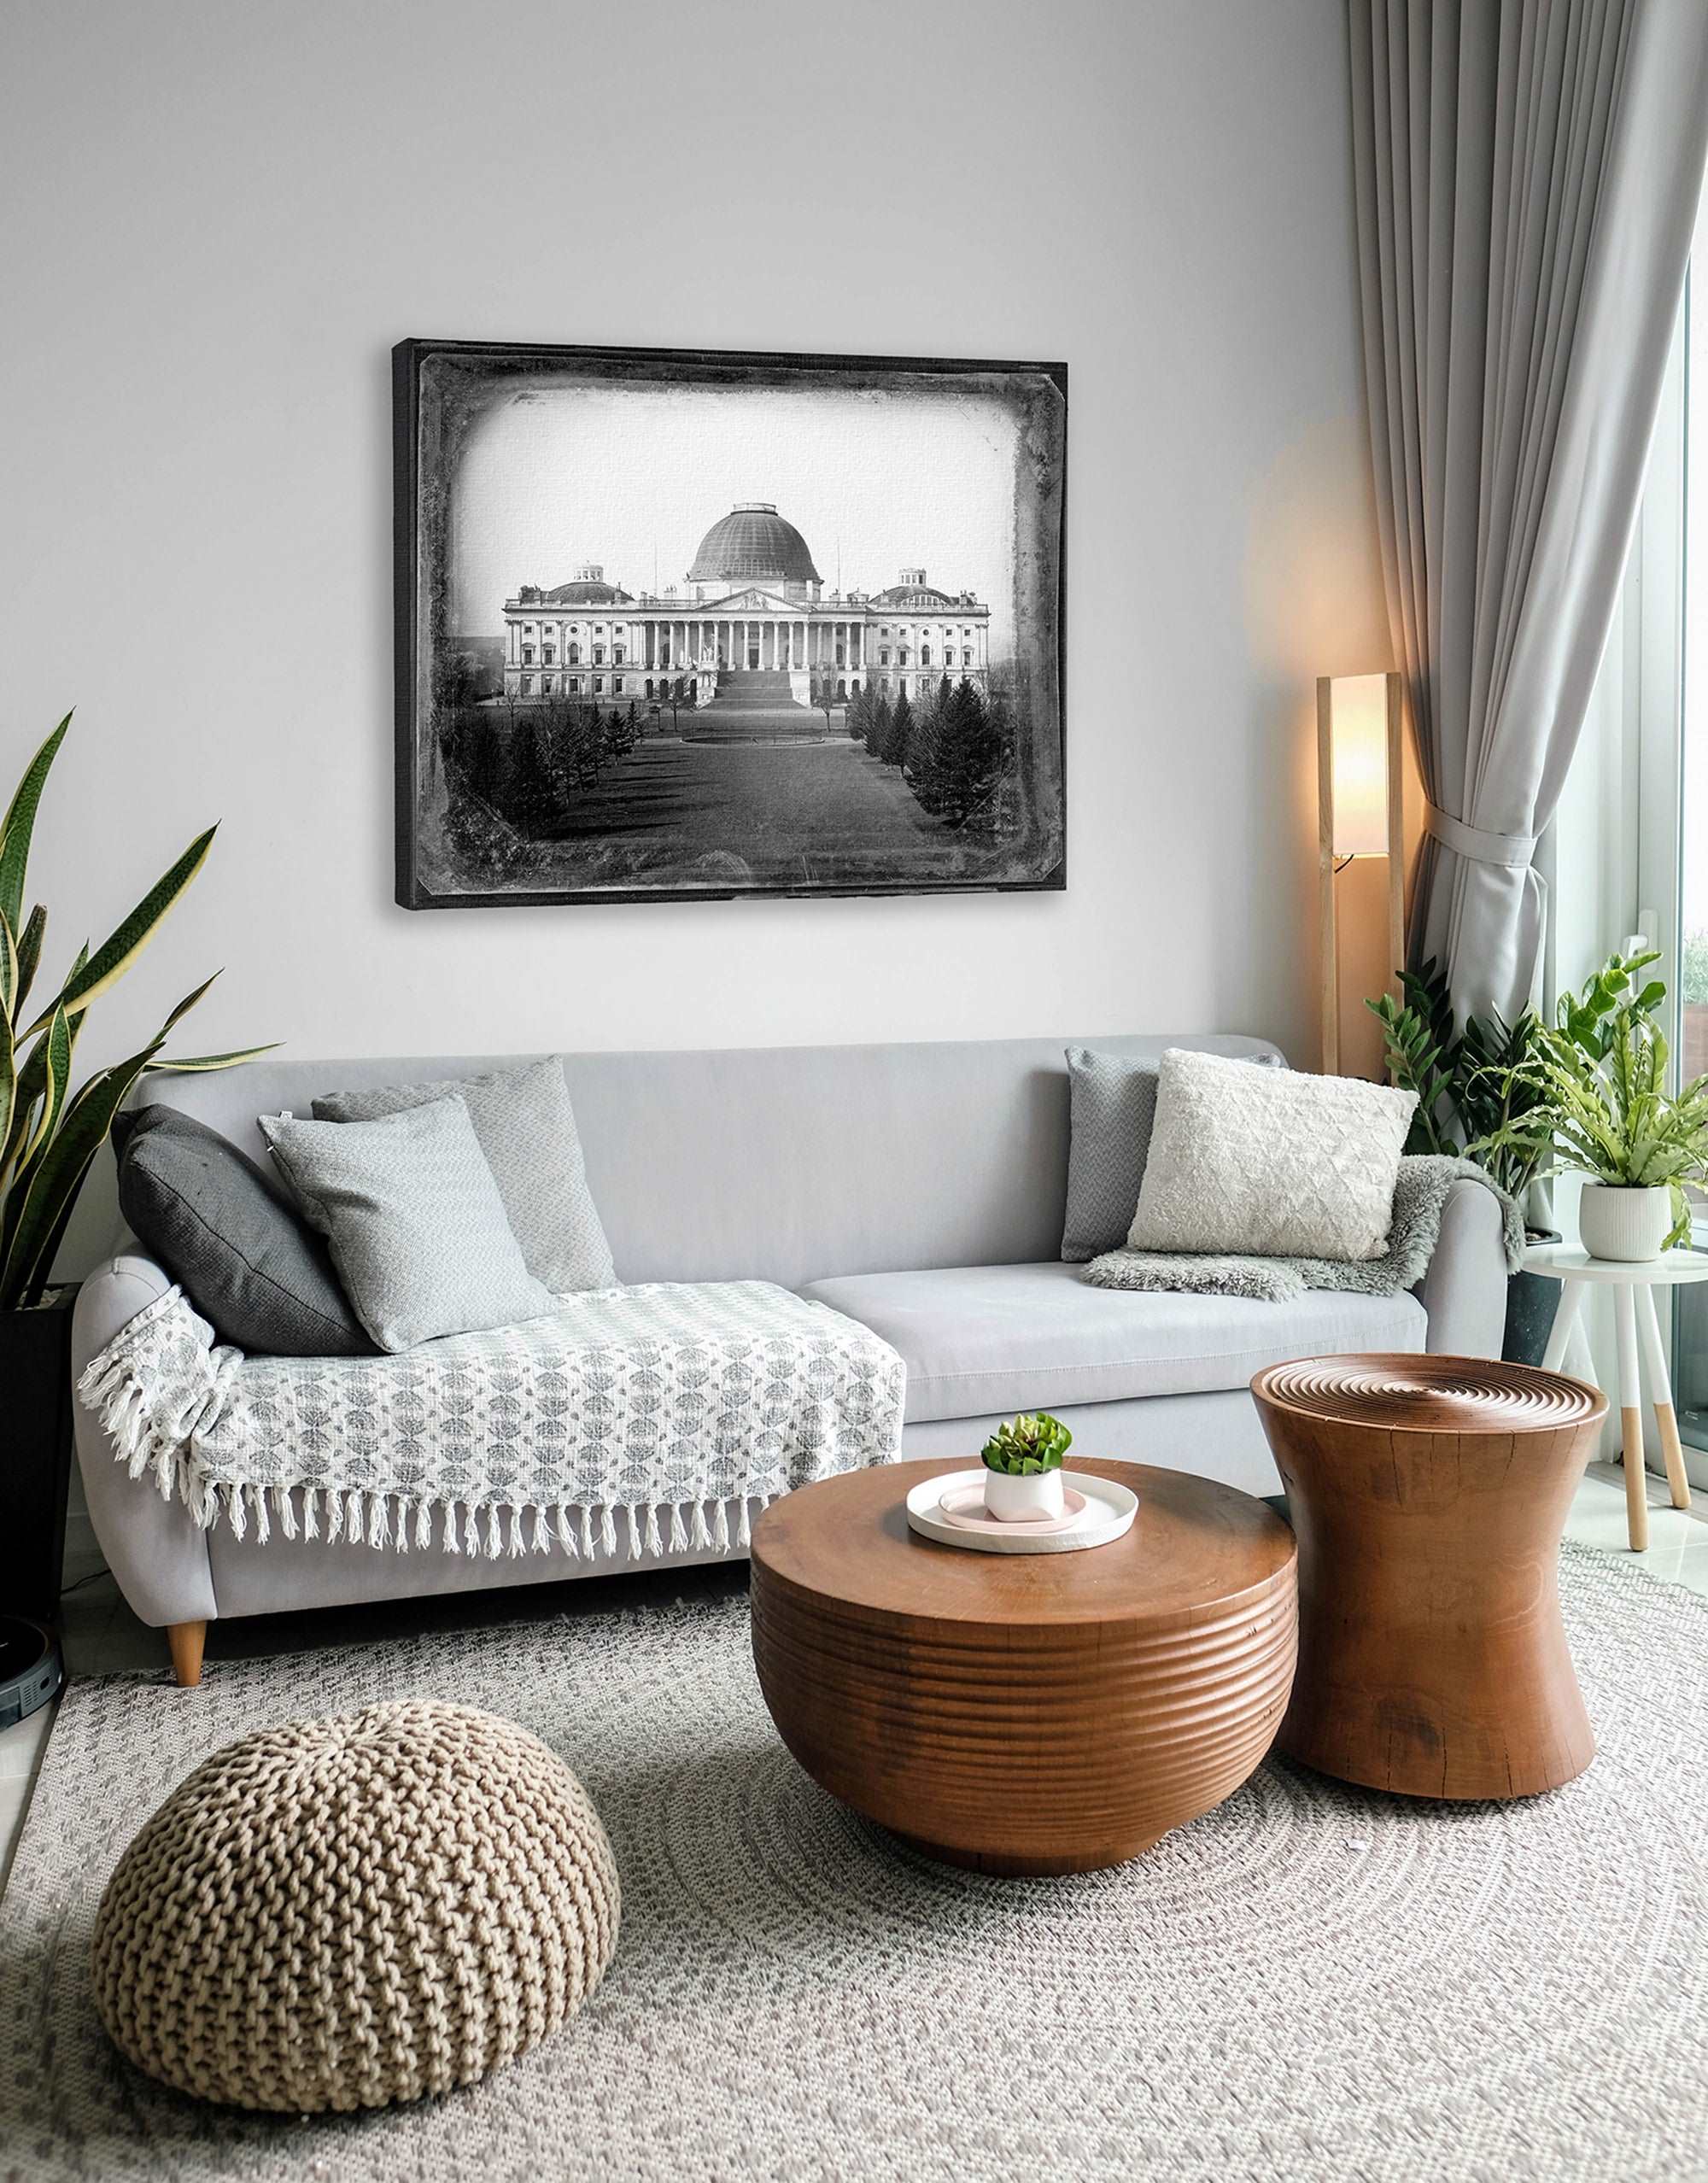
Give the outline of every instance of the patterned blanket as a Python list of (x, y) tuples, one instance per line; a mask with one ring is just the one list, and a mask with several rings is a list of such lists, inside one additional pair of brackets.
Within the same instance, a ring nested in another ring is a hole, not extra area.
[(858, 1322), (767, 1283), (641, 1285), (559, 1298), (553, 1314), (515, 1328), (441, 1338), (399, 1355), (337, 1361), (249, 1356), (222, 1345), (176, 1287), (132, 1320), (80, 1376), (79, 1396), (108, 1431), (132, 1478), (150, 1473), (165, 1498), (177, 1495), (203, 1529), (224, 1519), (235, 1536), (342, 1538), (404, 1552), (437, 1542), (442, 1550), (492, 1556), (560, 1547), (579, 1558), (617, 1554), (620, 1520), (629, 1554), (730, 1547), (733, 1503), (737, 1544), (748, 1542), (751, 1507), (821, 1477), (892, 1459), (899, 1448), (905, 1376), (902, 1357)]

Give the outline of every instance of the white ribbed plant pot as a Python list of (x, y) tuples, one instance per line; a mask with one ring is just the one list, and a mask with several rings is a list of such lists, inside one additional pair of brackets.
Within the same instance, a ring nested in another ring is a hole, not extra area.
[(1021, 1477), (986, 1468), (984, 1499), (986, 1512), (1001, 1522), (1060, 1518), (1066, 1512), (1062, 1472), (1059, 1467)]
[(1634, 1187), (1586, 1183), (1582, 1191), (1578, 1214), (1580, 1235), (1585, 1251), (1593, 1258), (1621, 1262), (1647, 1261), (1660, 1256), (1673, 1222), (1671, 1194), (1668, 1186)]

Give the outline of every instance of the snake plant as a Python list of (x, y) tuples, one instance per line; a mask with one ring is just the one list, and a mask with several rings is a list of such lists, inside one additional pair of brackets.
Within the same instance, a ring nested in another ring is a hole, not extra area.
[(0, 824), (0, 1310), (39, 1305), (84, 1181), (124, 1097), (142, 1074), (155, 1070), (205, 1071), (228, 1068), (271, 1049), (265, 1046), (196, 1056), (164, 1056), (164, 1041), (214, 981), (210, 977), (176, 1004), (155, 1037), (137, 1053), (97, 1070), (73, 1092), (71, 1079), (77, 1042), (91, 1006), (123, 976), (206, 860), (215, 828), (201, 833), (98, 949), (82, 946), (52, 998), (32, 1016), (28, 1004), (42, 957), (48, 916), (41, 904), (22, 914), (32, 835), (47, 777), (71, 723), (67, 713), (32, 757)]
[(999, 1426), (980, 1451), (985, 1467), (1011, 1476), (1037, 1475), (1059, 1467), (1073, 1438), (1070, 1430), (1049, 1413), (1022, 1413)]
[(1665, 1088), (1669, 1048), (1655, 1015), (1667, 989), (1658, 979), (1639, 984), (1640, 974), (1658, 958), (1658, 950), (1625, 957), (1615, 954), (1579, 993), (1561, 996), (1556, 1026), (1537, 1027), (1530, 1054), (1516, 1072), (1530, 1103), (1482, 1144), (1466, 1148), (1471, 1156), (1512, 1147), (1538, 1160), (1554, 1156), (1545, 1174), (1580, 1172), (1599, 1185), (1628, 1188), (1666, 1187), (1670, 1193), (1675, 1221), (1666, 1247), (1688, 1239), (1691, 1224), (1685, 1185), (1708, 1185), (1708, 1076), (1699, 1077), (1674, 1097)]

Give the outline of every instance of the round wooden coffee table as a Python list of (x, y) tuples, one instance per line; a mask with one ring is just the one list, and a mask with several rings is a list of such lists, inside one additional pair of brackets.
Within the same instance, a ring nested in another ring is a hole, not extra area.
[(783, 1741), (809, 1773), (835, 1796), (941, 1859), (1001, 1875), (1056, 1875), (1115, 1865), (1223, 1800), (1252, 1774), (1272, 1742), (1288, 1700), (1296, 1653), (1295, 1542), (1287, 1526), (1261, 1502), (1216, 1482), (1152, 1466), (1085, 1459), (1072, 1465), (1130, 1485), (1140, 1502), (1130, 1531), (1105, 1547), (1065, 1554), (1011, 1556), (964, 1550), (921, 1537), (907, 1527), (904, 1495), (923, 1479), (969, 1467), (965, 1459), (892, 1464), (813, 1484), (773, 1504), (754, 1528), (752, 1551), (752, 1641), (761, 1688)]
[(1602, 1394), (1563, 1376), (1506, 1362), (1408, 1354), (1312, 1358), (1267, 1368), (1251, 1384), (1284, 1484), (1299, 1544), (1300, 1662), (1278, 1747), (1323, 1772), (1383, 1790), (1449, 1800), (1509, 1799), (1559, 1787), (1589, 1765), (1595, 1746), (1568, 1649), (1555, 1584), (1559, 1544), (1570, 1505), (1607, 1408)]

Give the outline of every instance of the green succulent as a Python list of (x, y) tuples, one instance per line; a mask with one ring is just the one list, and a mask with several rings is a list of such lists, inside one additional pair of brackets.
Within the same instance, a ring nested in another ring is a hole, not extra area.
[(1059, 1467), (1072, 1441), (1072, 1433), (1060, 1420), (1047, 1413), (1021, 1413), (997, 1428), (981, 1450), (982, 1462), (990, 1470), (1012, 1476), (1037, 1475)]

